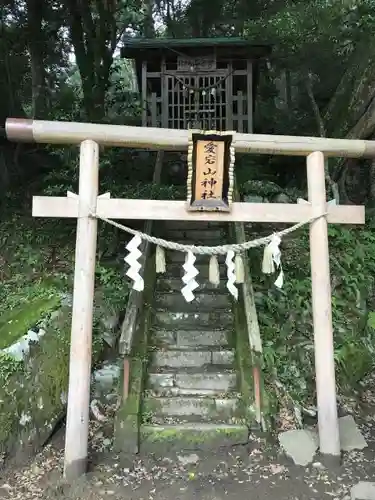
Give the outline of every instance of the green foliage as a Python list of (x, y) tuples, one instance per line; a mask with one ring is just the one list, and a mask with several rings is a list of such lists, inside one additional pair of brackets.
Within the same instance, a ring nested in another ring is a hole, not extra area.
[[(275, 381), (281, 383), (288, 391), (294, 400), (309, 404), (314, 402), (315, 387), (314, 382), (314, 351), (312, 327), (311, 292), (311, 280), (309, 270), (309, 241), (308, 230), (304, 229), (295, 234), (293, 239), (287, 239), (282, 248), (283, 269), (285, 274), (285, 281), (283, 289), (279, 290), (273, 286), (274, 277), (258, 276), (254, 283), (258, 313), (264, 345), (264, 367), (269, 387), (275, 388)], [(375, 260), (373, 249), (375, 245), (375, 236), (372, 231), (365, 229), (345, 229), (341, 227), (331, 227), (329, 231), (330, 241), (330, 257), (332, 288), (332, 306), (335, 355), (337, 371), (337, 382), (342, 390), (352, 390), (375, 366), (375, 299), (374, 292)], [(256, 260), (252, 258), (251, 262), (257, 262), (261, 257), (260, 252), (255, 252)]]
[(11, 376), (18, 372), (22, 369), (22, 361), (15, 360), (13, 356), (7, 354), (0, 351), (0, 379), (3, 384), (7, 382)]

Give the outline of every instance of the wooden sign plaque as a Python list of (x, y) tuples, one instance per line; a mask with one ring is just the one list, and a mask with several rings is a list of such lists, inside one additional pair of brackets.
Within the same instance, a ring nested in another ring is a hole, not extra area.
[(183, 56), (185, 57), (179, 56), (177, 59), (177, 70), (182, 72), (203, 71), (212, 71), (216, 69), (216, 57), (214, 54), (210, 56), (193, 57)]
[(230, 212), (233, 195), (235, 153), (232, 143), (234, 132), (200, 131), (192, 131), (189, 138), (188, 161), (187, 194), (188, 211), (215, 211)]

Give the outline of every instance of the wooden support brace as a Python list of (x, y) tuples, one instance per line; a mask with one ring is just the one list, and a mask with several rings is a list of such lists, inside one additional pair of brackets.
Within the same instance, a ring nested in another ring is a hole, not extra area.
[[(337, 411), (334, 354), (332, 319), (328, 237), (327, 219), (323, 217), (311, 223), (310, 228), (310, 249), (312, 292), (313, 325), (314, 329), (315, 362), (320, 452), (325, 455), (340, 456), (340, 443)], [(313, 208), (320, 213), (325, 211), (327, 206), (326, 197), (324, 163), (324, 155), (320, 152), (316, 152), (309, 155), (307, 160), (308, 198)]]
[(74, 203), (77, 208), (77, 225), (74, 284), (69, 373), (69, 384), (65, 447), (64, 476), (70, 482), (86, 472), (87, 465), (90, 395), (93, 307), (97, 227), (97, 220), (89, 215), (91, 210), (95, 212), (98, 195), (99, 157), (99, 146), (91, 140), (84, 140), (80, 148), (79, 187), (79, 196), (70, 193), (65, 200), (68, 204)]

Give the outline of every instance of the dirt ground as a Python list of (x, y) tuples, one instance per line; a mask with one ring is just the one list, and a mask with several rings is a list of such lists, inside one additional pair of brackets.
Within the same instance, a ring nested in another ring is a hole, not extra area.
[[(286, 457), (276, 442), (272, 443), (261, 436), (252, 436), (248, 445), (222, 450), (212, 454), (200, 451), (175, 453), (161, 458), (140, 455), (122, 462), (111, 450), (111, 439), (98, 422), (92, 421), (91, 436), (90, 470), (86, 477), (74, 484), (64, 484), (62, 478), (64, 427), (59, 431), (41, 453), (22, 465), (9, 464), (0, 475), (0, 498), (12, 500), (42, 499), (57, 500), (67, 499), (78, 500), (124, 499), (139, 500), (220, 500), (228, 498), (242, 500), (246, 498), (268, 500), (326, 500), (350, 500), (350, 488), (360, 481), (375, 481), (375, 404), (359, 410), (350, 409), (369, 446), (362, 451), (352, 451), (343, 454), (341, 466), (325, 467), (317, 455), (313, 464), (306, 467), (296, 466)], [(374, 399), (375, 389), (373, 389), (366, 399)]]

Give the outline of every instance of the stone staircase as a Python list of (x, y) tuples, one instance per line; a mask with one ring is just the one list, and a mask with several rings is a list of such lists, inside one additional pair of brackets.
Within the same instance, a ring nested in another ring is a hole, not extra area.
[[(149, 337), (150, 363), (148, 369), (146, 389), (143, 395), (142, 422), (140, 432), (141, 448), (160, 449), (161, 445), (178, 449), (200, 449), (247, 442), (248, 428), (244, 420), (237, 379), (234, 332), (234, 318), (231, 298), (223, 278), (217, 288), (208, 282), (209, 256), (197, 256), (197, 267), (200, 271), (197, 280), (200, 286), (196, 291), (196, 299), (191, 303), (187, 303), (181, 293), (184, 257), (181, 252), (167, 252), (167, 272), (157, 278), (154, 299), (154, 319)], [(227, 240), (224, 228), (212, 223), (165, 222), (164, 238), (188, 244), (218, 245)], [(225, 276), (226, 268), (221, 265), (221, 279)]]

